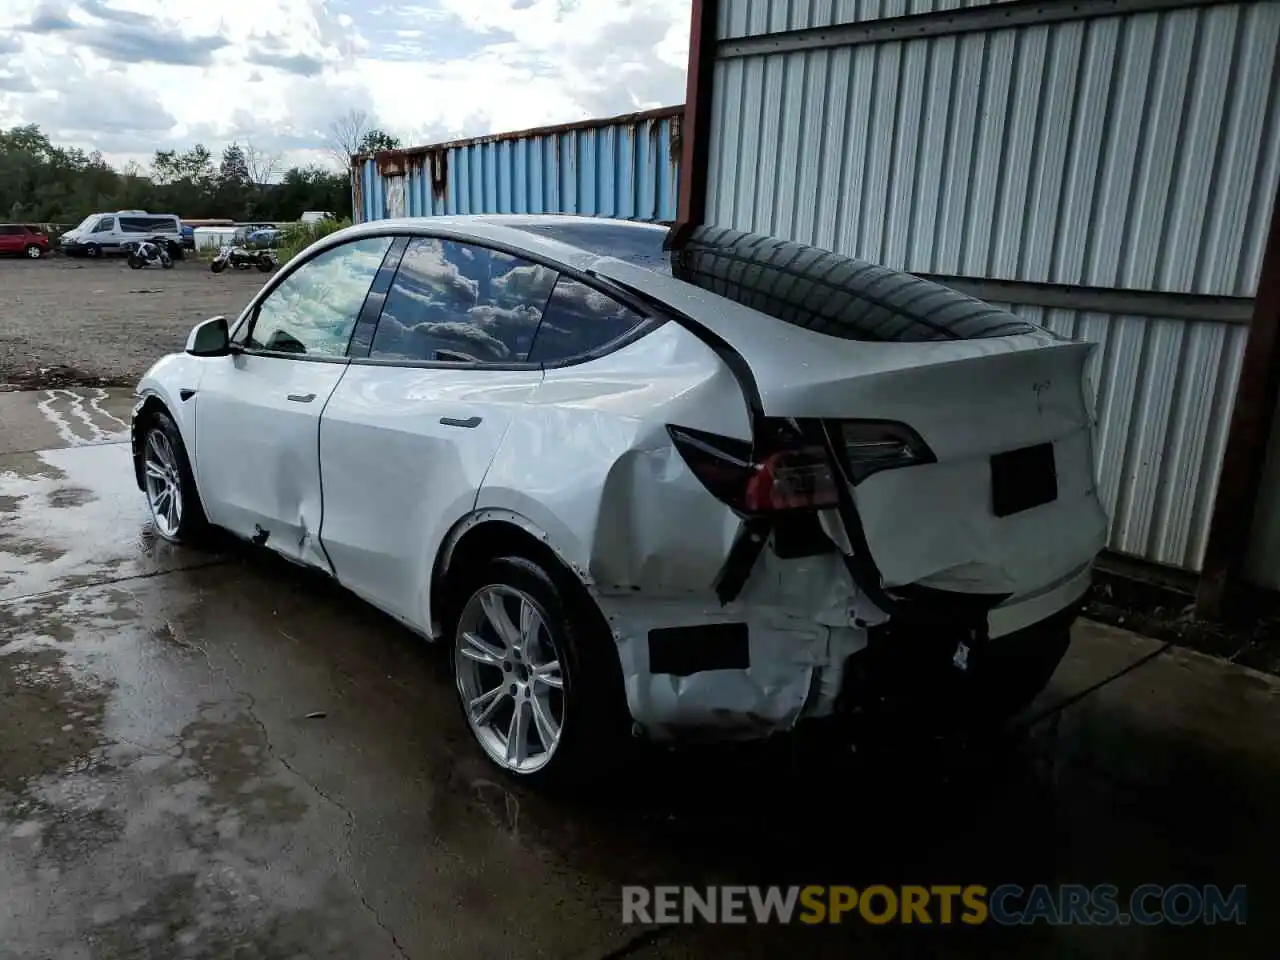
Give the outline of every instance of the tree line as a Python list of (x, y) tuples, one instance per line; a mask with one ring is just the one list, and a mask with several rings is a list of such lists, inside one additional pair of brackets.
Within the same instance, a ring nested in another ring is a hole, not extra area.
[[(35, 124), (0, 130), (0, 221), (74, 225), (95, 212), (129, 209), (175, 214), (188, 219), (224, 218), (242, 222), (294, 221), (306, 210), (332, 211), (340, 217), (352, 216), (349, 173), (329, 171), (316, 165), (281, 170), (279, 158), (238, 142), (226, 146), (218, 159), (201, 143), (185, 151), (155, 151), (149, 170), (134, 162), (117, 171), (99, 153), (57, 145)], [(345, 153), (400, 146), (395, 138), (380, 130), (364, 129), (353, 144), (339, 147)]]

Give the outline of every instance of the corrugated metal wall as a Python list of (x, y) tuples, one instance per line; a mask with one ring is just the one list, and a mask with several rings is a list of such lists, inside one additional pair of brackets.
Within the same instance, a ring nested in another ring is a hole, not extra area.
[[(990, 28), (947, 33), (956, 8), (982, 5), (944, 0), (863, 2), (721, 0), (720, 40), (775, 34), (754, 48), (740, 40), (722, 45), (713, 75), (707, 221), (785, 236), (912, 272), (1068, 286), (1070, 290), (1143, 292), (1153, 299), (1141, 317), (1046, 311), (1048, 324), (1104, 345), (1094, 367), (1098, 385), (1103, 490), (1113, 517), (1111, 547), (1160, 562), (1198, 569), (1202, 556), (1247, 327), (1213, 320), (1160, 319), (1159, 306), (1187, 293), (1249, 299), (1255, 292), (1280, 165), (1280, 3), (1235, 3), (1002, 27), (994, 10)], [(851, 42), (775, 43), (780, 32), (941, 10), (929, 36), (893, 40), (886, 31)], [(1040, 3), (1060, 18), (1070, 3)]]
[(655, 221), (675, 219), (682, 108), (676, 107), (628, 116), (390, 152), (356, 160), (353, 172), (354, 207), (364, 221), (389, 217), (484, 213), (572, 213)]

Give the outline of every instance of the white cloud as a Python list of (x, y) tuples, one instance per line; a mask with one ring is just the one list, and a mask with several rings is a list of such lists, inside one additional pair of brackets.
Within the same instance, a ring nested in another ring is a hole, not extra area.
[(156, 148), (183, 148), (200, 139), (215, 152), (233, 139), (284, 153), (287, 163), (325, 159), (325, 137), (332, 120), (348, 109), (363, 109), (379, 124), (411, 144), (579, 120), (682, 101), (690, 0), (433, 0), (410, 5), (364, 0), (222, 0), (210, 4), (167, 0), (70, 0), (36, 5), (0, 0), (0, 126), (37, 122), (61, 142), (103, 151), (110, 159), (147, 159)]

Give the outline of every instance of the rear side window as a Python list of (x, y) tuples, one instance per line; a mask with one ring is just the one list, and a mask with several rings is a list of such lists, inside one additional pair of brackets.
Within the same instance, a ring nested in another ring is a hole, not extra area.
[(556, 363), (594, 352), (629, 333), (645, 321), (644, 317), (608, 296), (570, 277), (561, 276), (557, 282), (546, 309), (529, 357), (530, 362)]
[(527, 361), (543, 311), (556, 280), (556, 271), (511, 255), (477, 246), (434, 238), (415, 238), (406, 248), (377, 326), (369, 356), (373, 359), (421, 362), (516, 363)]
[(699, 227), (671, 253), (673, 276), (791, 324), (845, 340), (868, 341), (928, 341), (988, 338), (1028, 333), (1040, 329), (1011, 313), (921, 278), (803, 244), (715, 227)]
[(147, 228), (144, 221), (140, 218), (128, 217), (120, 217), (120, 229), (125, 232), (139, 233), (144, 232)]
[(0, 225), (0, 235), (21, 235), (24, 231), (22, 227), (18, 226)]

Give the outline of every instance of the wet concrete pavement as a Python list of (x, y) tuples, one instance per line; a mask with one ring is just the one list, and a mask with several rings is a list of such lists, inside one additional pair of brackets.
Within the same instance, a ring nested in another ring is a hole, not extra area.
[[(1272, 954), (1280, 789), (1280, 681), (1114, 629), (1084, 623), (1041, 708), (1149, 659), (1033, 729), (1025, 740), (958, 758), (918, 752), (884, 762), (796, 755), (792, 748), (646, 757), (634, 779), (592, 798), (551, 799), (530, 794), (496, 777), (468, 739), (440, 653), (324, 580), (246, 548), (211, 554), (171, 548), (151, 535), (122, 432), (130, 403), (125, 395), (0, 394), (0, 892), (0, 958), (570, 957), (837, 956), (1199, 956), (1212, 947), (1237, 955)], [(815, 929), (738, 927), (640, 929), (621, 925), (621, 884), (1002, 883), (1249, 884), (1246, 927), (873, 927), (859, 921)]]

